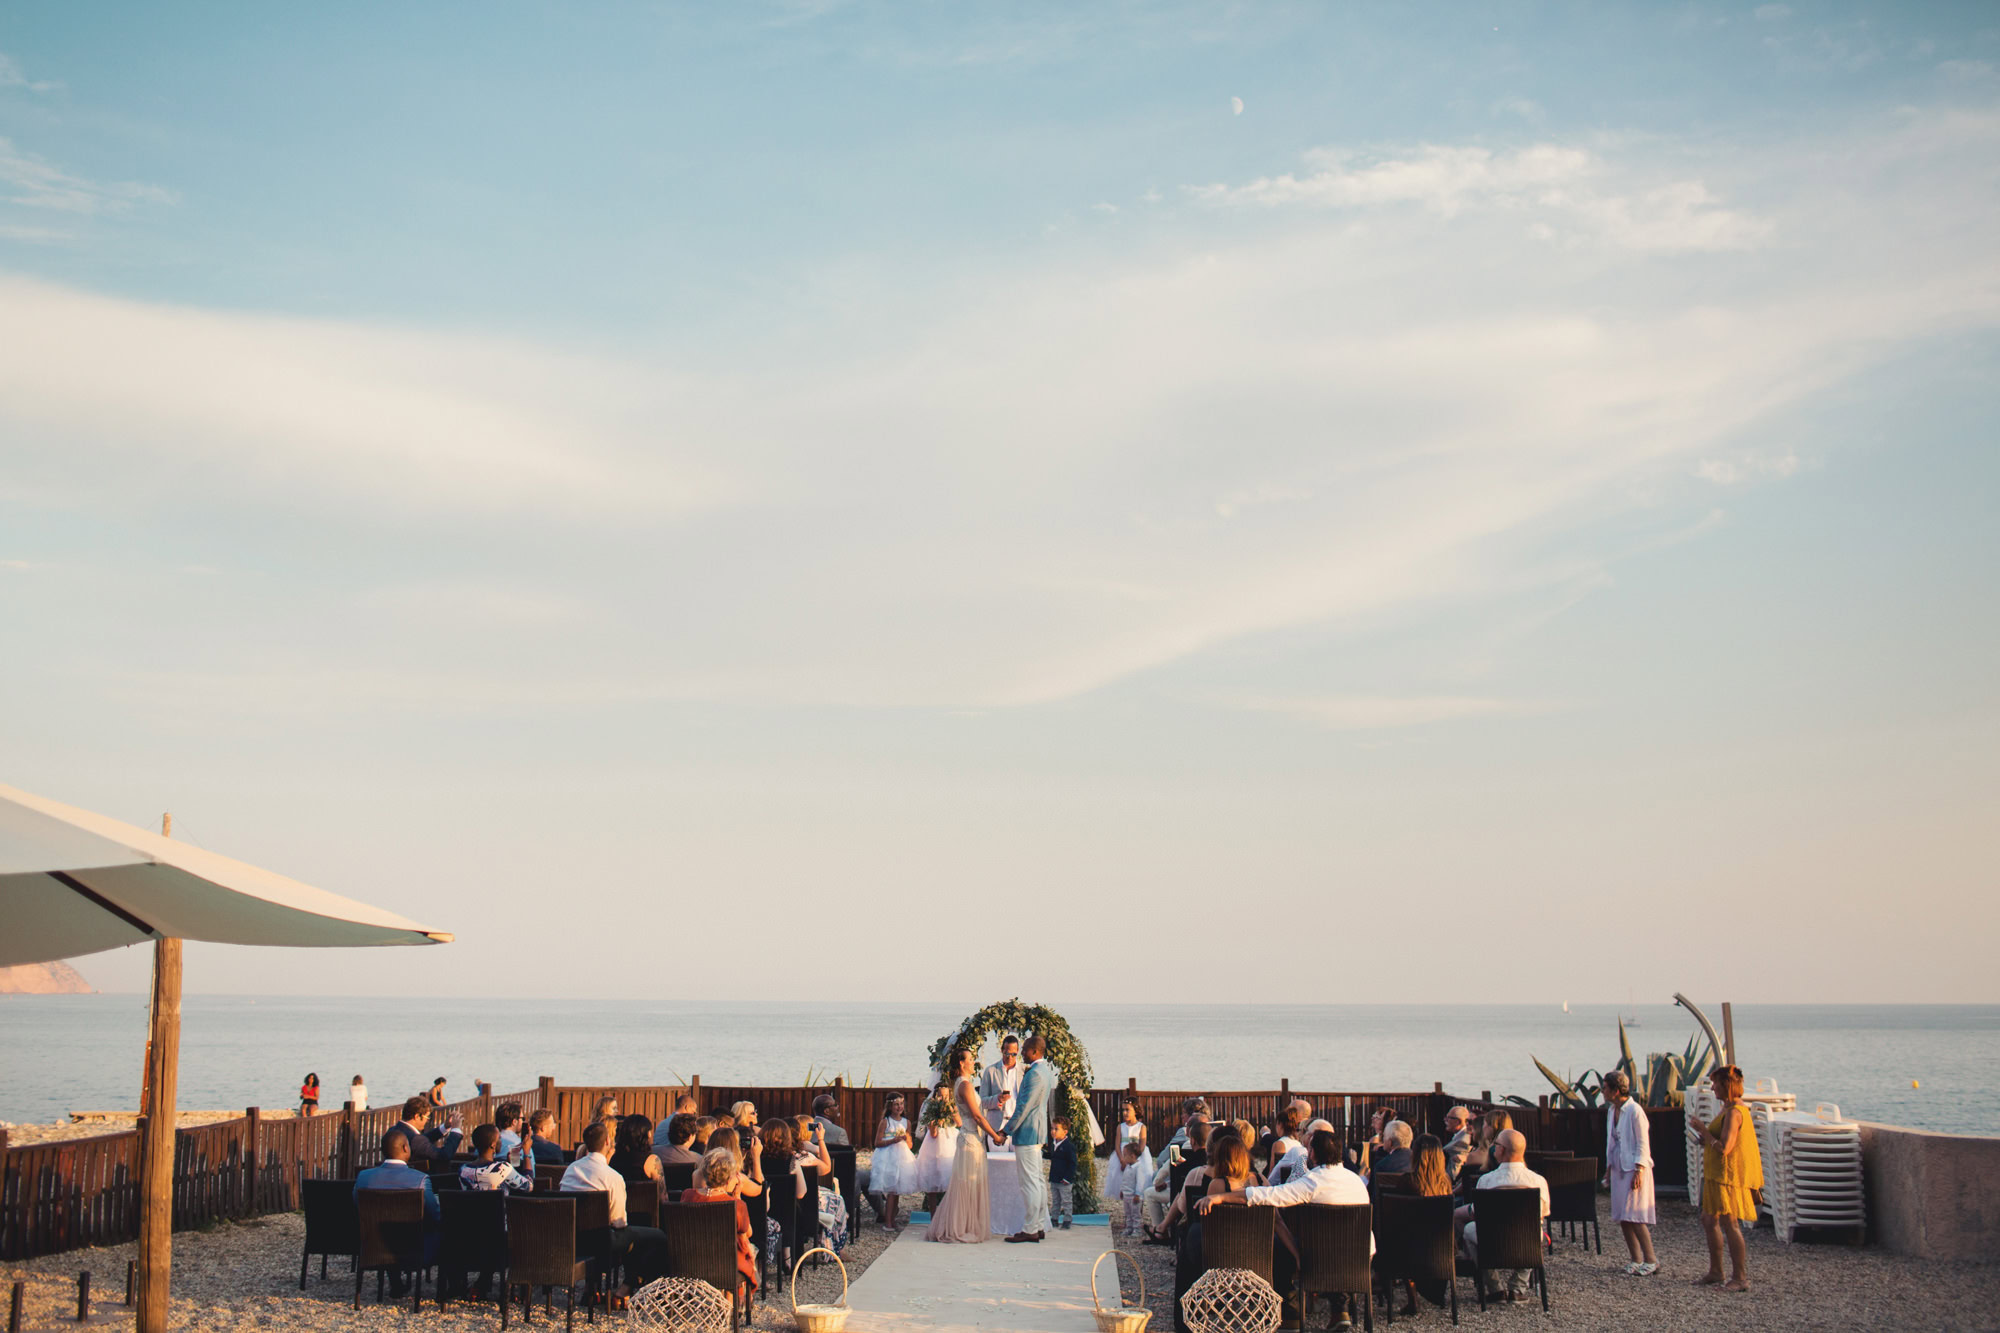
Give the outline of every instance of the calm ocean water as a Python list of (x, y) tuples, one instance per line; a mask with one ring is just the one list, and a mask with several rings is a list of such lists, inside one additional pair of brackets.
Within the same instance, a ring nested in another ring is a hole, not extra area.
[[(977, 1004), (776, 1004), (195, 996), (185, 1001), (179, 1103), (184, 1108), (288, 1107), (306, 1071), (318, 1072), (335, 1107), (352, 1075), (364, 1074), (378, 1104), (423, 1089), (440, 1074), (463, 1096), (479, 1078), (504, 1091), (529, 1087), (544, 1073), (562, 1082), (661, 1083), (699, 1073), (708, 1083), (802, 1083), (809, 1069), (908, 1085), (924, 1077), (924, 1050)], [(1561, 1072), (1608, 1067), (1617, 1056), (1614, 1006), (1491, 1006), (1061, 1006), (1091, 1055), (1099, 1086), (1231, 1089), (1275, 1088), (1283, 1077), (1302, 1089), (1424, 1090), (1440, 1079), (1451, 1092), (1536, 1095), (1547, 1090), (1529, 1055)], [(1749, 1076), (1774, 1078), (1804, 1104), (1835, 1101), (1851, 1116), (1947, 1131), (2000, 1134), (2000, 1006), (1745, 1006), (1736, 1010), (1738, 1045)], [(0, 1120), (35, 1122), (63, 1118), (70, 1110), (135, 1108), (144, 1041), (145, 1001), (134, 995), (0, 996)], [(1634, 1051), (1681, 1050), (1694, 1024), (1673, 1006), (1629, 1006)]]

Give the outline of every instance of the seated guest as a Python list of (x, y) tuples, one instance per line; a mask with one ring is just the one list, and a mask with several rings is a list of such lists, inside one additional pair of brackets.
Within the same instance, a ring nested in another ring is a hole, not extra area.
[(795, 1117), (793, 1124), (794, 1149), (792, 1163), (796, 1199), (805, 1196), (804, 1170), (816, 1168), (821, 1186), (819, 1192), (819, 1212), (824, 1244), (837, 1252), (844, 1249), (848, 1240), (848, 1220), (845, 1203), (837, 1187), (832, 1160), (826, 1148), (823, 1128), (813, 1116)]
[(434, 1109), (424, 1095), (419, 1094), (406, 1099), (401, 1112), (401, 1119), (387, 1132), (403, 1136), (410, 1146), (405, 1156), (410, 1164), (420, 1170), (427, 1170), (430, 1162), (448, 1164), (463, 1137), (457, 1111), (451, 1114), (452, 1127), (446, 1133), (427, 1127), (432, 1119)]
[(702, 1153), (693, 1150), (691, 1145), (694, 1138), (696, 1117), (678, 1112), (653, 1132), (653, 1150), (663, 1164), (693, 1164), (702, 1160)]
[[(584, 1152), (566, 1170), (559, 1185), (562, 1190), (601, 1190), (610, 1194), (611, 1257), (622, 1264), (641, 1285), (663, 1274), (666, 1256), (666, 1236), (658, 1228), (629, 1225), (626, 1211), (627, 1191), (625, 1178), (610, 1166), (606, 1150), (612, 1134), (605, 1120), (587, 1125), (582, 1144)], [(620, 1296), (630, 1293), (621, 1287)]]
[(483, 1124), (475, 1128), (471, 1137), (473, 1160), (460, 1168), (459, 1175), (462, 1187), (469, 1190), (509, 1190), (532, 1191), (534, 1183), (497, 1154), (502, 1135), (496, 1124)]
[(1377, 1175), (1387, 1173), (1407, 1173), (1411, 1168), (1411, 1146), (1414, 1136), (1410, 1125), (1405, 1121), (1393, 1120), (1385, 1125), (1381, 1135), (1382, 1151), (1374, 1158), (1368, 1178), (1372, 1180)]
[(818, 1121), (824, 1133), (824, 1142), (830, 1145), (851, 1146), (847, 1131), (837, 1123), (838, 1099), (830, 1094), (822, 1094), (815, 1098), (813, 1106), (813, 1118)]
[(1452, 1194), (1452, 1186), (1447, 1158), (1442, 1143), (1435, 1135), (1426, 1134), (1416, 1138), (1411, 1154), (1407, 1192), (1422, 1197), (1428, 1197)]
[[(620, 1115), (620, 1105), (615, 1095), (606, 1094), (598, 1097), (594, 1103), (592, 1116), (586, 1127), (590, 1124), (604, 1123), (615, 1139), (616, 1125)], [(583, 1150), (579, 1144), (576, 1150), (580, 1156)]]
[[(1498, 1164), (1478, 1179), (1475, 1189), (1534, 1188), (1540, 1191), (1540, 1216), (1545, 1222), (1550, 1210), (1550, 1196), (1546, 1179), (1525, 1166), (1526, 1139), (1520, 1132), (1510, 1128), (1498, 1133), (1494, 1147)], [(1505, 1276), (1507, 1300), (1513, 1304), (1527, 1295), (1532, 1269), (1512, 1270), (1494, 1270), (1496, 1276)], [(1477, 1254), (1477, 1223), (1469, 1218), (1462, 1233), (1461, 1253), (1468, 1262), (1475, 1261)]]
[(1306, 1122), (1306, 1113), (1297, 1101), (1284, 1106), (1272, 1128), (1277, 1131), (1266, 1149), (1268, 1166), (1266, 1174), (1276, 1184), (1284, 1178), (1280, 1171), (1280, 1163), (1289, 1157), (1302, 1153), (1302, 1144), (1299, 1136)]
[(1172, 1161), (1178, 1161), (1178, 1150), (1186, 1143), (1188, 1126), (1197, 1120), (1206, 1126), (1210, 1124), (1208, 1103), (1204, 1097), (1197, 1095), (1183, 1100), (1181, 1124), (1169, 1138), (1166, 1151), (1167, 1158)]
[(692, 1118), (700, 1115), (697, 1099), (689, 1093), (684, 1092), (677, 1097), (673, 1114), (685, 1114)]
[(759, 1122), (758, 1113), (754, 1103), (748, 1100), (741, 1100), (731, 1104), (727, 1111), (735, 1127), (740, 1128), (756, 1126)]
[(680, 1203), (701, 1203), (733, 1201), (735, 1206), (737, 1271), (739, 1278), (738, 1291), (731, 1294), (746, 1306), (757, 1287), (758, 1266), (749, 1213), (736, 1187), (739, 1177), (739, 1168), (732, 1144), (711, 1150), (702, 1158), (695, 1185), (679, 1193)]
[(1473, 1136), (1471, 1130), (1473, 1117), (1469, 1109), (1461, 1105), (1452, 1107), (1445, 1116), (1445, 1127), (1449, 1137), (1444, 1147), (1447, 1170), (1452, 1180), (1456, 1181), (1466, 1156), (1472, 1145)]
[(501, 1159), (511, 1164), (519, 1164), (522, 1139), (521, 1130), (523, 1117), (521, 1104), (514, 1101), (500, 1103), (495, 1109), (494, 1124), (499, 1133), (498, 1154)]
[(1377, 1107), (1371, 1115), (1369, 1144), (1372, 1153), (1378, 1154), (1391, 1150), (1385, 1138), (1386, 1127), (1398, 1119), (1394, 1108), (1386, 1105)]
[(610, 1166), (620, 1174), (629, 1186), (644, 1180), (663, 1181), (662, 1162), (652, 1151), (652, 1124), (646, 1116), (634, 1114), (622, 1117), (618, 1122), (613, 1141), (613, 1152), (608, 1160)]
[[(1219, 1132), (1210, 1139), (1209, 1164), (1190, 1173), (1189, 1183), (1198, 1188), (1197, 1205), (1202, 1194), (1224, 1195), (1262, 1182), (1253, 1167), (1248, 1145), (1254, 1141), (1255, 1130), (1245, 1122), (1235, 1122), (1243, 1128), (1230, 1127)], [(1203, 1216), (1198, 1206), (1193, 1215), (1176, 1214), (1185, 1225), (1175, 1261), (1174, 1295), (1176, 1309), (1193, 1283), (1205, 1269)], [(1174, 1210), (1181, 1210), (1188, 1191), (1185, 1183), (1181, 1199), (1175, 1201)]]
[(568, 1156), (554, 1137), (555, 1117), (553, 1111), (543, 1108), (532, 1112), (528, 1120), (528, 1133), (523, 1141), (533, 1164), (539, 1166), (563, 1166), (569, 1161)]
[(1332, 1132), (1332, 1124), (1322, 1119), (1313, 1119), (1300, 1130), (1300, 1138), (1296, 1145), (1279, 1159), (1273, 1161), (1268, 1175), (1269, 1183), (1273, 1185), (1281, 1184), (1306, 1173), (1311, 1164), (1309, 1154), (1304, 1144), (1309, 1143), (1313, 1135), (1320, 1132)]
[[(1282, 1207), (1307, 1203), (1334, 1204), (1366, 1204), (1370, 1202), (1366, 1184), (1342, 1164), (1343, 1150), (1337, 1135), (1330, 1130), (1315, 1131), (1310, 1138), (1311, 1166), (1305, 1173), (1283, 1184), (1263, 1187), (1249, 1186), (1211, 1193), (1196, 1200), (1196, 1209), (1205, 1215), (1218, 1203)], [(1292, 1292), (1297, 1270), (1296, 1243), (1281, 1219), (1276, 1230), (1281, 1243), (1274, 1252), (1275, 1286), (1279, 1292)], [(1332, 1295), (1335, 1328), (1353, 1328), (1345, 1293)], [(1295, 1293), (1286, 1297), (1288, 1305), (1298, 1299)]]
[(693, 1131), (688, 1147), (697, 1154), (705, 1153), (707, 1144), (718, 1125), (716, 1118), (704, 1115), (696, 1118), (693, 1125)]
[(762, 1161), (765, 1154), (764, 1140), (760, 1131), (751, 1130), (753, 1151), (747, 1154), (741, 1151), (739, 1139), (726, 1134), (712, 1136), (709, 1152), (725, 1151), (731, 1154), (737, 1164), (738, 1172), (732, 1190), (738, 1198), (752, 1198), (762, 1194), (764, 1187)]
[[(359, 1171), (353, 1190), (357, 1205), (362, 1191), (396, 1189), (422, 1190), (424, 1197), (425, 1265), (435, 1264), (438, 1248), (439, 1204), (427, 1173), (412, 1167), (410, 1160), (411, 1135), (400, 1132), (404, 1126), (399, 1123), (384, 1134), (380, 1144), (382, 1159), (380, 1165)], [(407, 1282), (402, 1273), (391, 1274), (391, 1291), (400, 1297), (407, 1289)]]
[[(1167, 1218), (1178, 1200), (1171, 1196), (1173, 1162), (1164, 1162), (1144, 1200), (1144, 1231), (1148, 1243), (1166, 1243), (1168, 1235)], [(1209, 1128), (1205, 1116), (1193, 1115), (1177, 1133), (1180, 1137), (1180, 1160), (1191, 1168), (1183, 1178), (1183, 1186), (1193, 1178), (1194, 1172), (1206, 1163)]]
[(1455, 1192), (1463, 1199), (1468, 1199), (1479, 1177), (1498, 1164), (1494, 1146), (1499, 1135), (1512, 1127), (1510, 1113), (1495, 1108), (1474, 1122), (1472, 1143), (1455, 1182)]

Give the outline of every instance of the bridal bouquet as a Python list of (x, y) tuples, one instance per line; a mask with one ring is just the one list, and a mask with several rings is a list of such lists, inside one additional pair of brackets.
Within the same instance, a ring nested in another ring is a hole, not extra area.
[(925, 1103), (920, 1112), (919, 1120), (921, 1125), (927, 1132), (933, 1128), (947, 1128), (954, 1127), (954, 1112), (948, 1098), (933, 1095)]

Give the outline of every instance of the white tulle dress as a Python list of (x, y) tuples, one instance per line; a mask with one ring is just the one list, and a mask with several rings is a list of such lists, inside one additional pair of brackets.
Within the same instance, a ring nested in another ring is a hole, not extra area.
[(942, 1193), (949, 1187), (960, 1130), (948, 1124), (935, 1126), (935, 1132), (925, 1131), (914, 1164), (914, 1186), (906, 1191), (913, 1193)]
[[(869, 1189), (871, 1193), (884, 1195), (921, 1192), (917, 1183), (918, 1159), (905, 1142), (900, 1141), (888, 1146), (877, 1146), (873, 1151), (870, 1170)], [(885, 1117), (886, 1131), (891, 1134), (909, 1130), (908, 1120), (897, 1117)]]
[[(1138, 1161), (1129, 1167), (1125, 1165), (1117, 1151), (1113, 1152), (1107, 1164), (1103, 1198), (1115, 1199), (1126, 1193), (1143, 1195), (1150, 1186), (1156, 1167), (1149, 1151), (1142, 1146)], [(1138, 1137), (1142, 1129), (1140, 1124), (1126, 1124), (1121, 1122), (1117, 1126), (1117, 1145), (1122, 1148), (1125, 1143)]]

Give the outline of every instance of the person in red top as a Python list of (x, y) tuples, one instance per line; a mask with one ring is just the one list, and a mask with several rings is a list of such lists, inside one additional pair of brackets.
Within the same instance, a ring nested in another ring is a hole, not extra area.
[(739, 1294), (747, 1310), (750, 1294), (757, 1289), (757, 1261), (747, 1207), (735, 1191), (738, 1169), (735, 1155), (726, 1148), (717, 1148), (704, 1153), (699, 1173), (702, 1183), (680, 1192), (679, 1203), (694, 1203), (733, 1201), (735, 1205), (737, 1242), (737, 1262), (741, 1288)]
[(308, 1072), (300, 1091), (300, 1113), (302, 1117), (309, 1117), (316, 1113), (319, 1099), (320, 1083), (317, 1074)]

